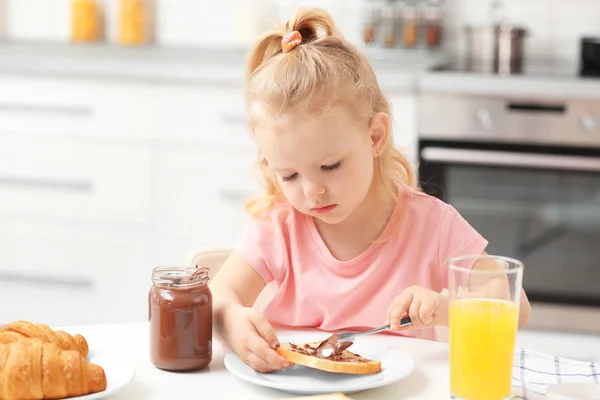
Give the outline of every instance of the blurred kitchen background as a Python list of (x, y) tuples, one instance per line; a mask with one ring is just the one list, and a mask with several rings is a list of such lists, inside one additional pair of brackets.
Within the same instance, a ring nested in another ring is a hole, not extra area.
[(522, 345), (576, 358), (600, 361), (600, 2), (596, 0), (459, 0), (417, 1), (334, 0), (312, 1), (286, 0), (153, 0), (0, 0), (0, 303), (0, 325), (18, 318), (55, 325), (140, 321), (147, 319), (147, 294), (154, 265), (188, 263), (198, 250), (233, 245), (245, 223), (244, 202), (261, 190), (252, 167), (257, 152), (246, 129), (242, 94), (246, 51), (256, 36), (273, 24), (285, 21), (297, 7), (315, 5), (328, 9), (347, 38), (365, 50), (393, 107), (394, 140), (418, 169), (423, 190), (453, 204), (490, 242), (489, 252), (516, 257), (525, 262), (525, 287), (534, 306), (532, 324), (518, 337)]

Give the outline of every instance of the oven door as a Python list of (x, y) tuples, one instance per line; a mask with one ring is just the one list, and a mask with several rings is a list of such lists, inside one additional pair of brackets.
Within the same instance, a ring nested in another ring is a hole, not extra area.
[(467, 221), (489, 241), (487, 252), (521, 259), (525, 264), (524, 287), (531, 301), (578, 305), (600, 305), (600, 151), (592, 149), (575, 149), (503, 144), (492, 144), (423, 140), (419, 144), (419, 181), (424, 192), (435, 196), (454, 206)]

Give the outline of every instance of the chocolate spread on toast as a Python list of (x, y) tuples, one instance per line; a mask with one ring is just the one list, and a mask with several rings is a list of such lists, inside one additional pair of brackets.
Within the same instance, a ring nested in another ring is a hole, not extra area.
[[(290, 343), (292, 350), (301, 354), (307, 355), (332, 361), (356, 363), (367, 363), (368, 361), (359, 355), (349, 352), (342, 354), (353, 342), (341, 342), (338, 346), (339, 335), (335, 334), (320, 344), (313, 347), (313, 345), (307, 343), (301, 346)], [(334, 345), (337, 351), (331, 355), (326, 357), (321, 355), (318, 351), (319, 347), (326, 343), (330, 343)]]

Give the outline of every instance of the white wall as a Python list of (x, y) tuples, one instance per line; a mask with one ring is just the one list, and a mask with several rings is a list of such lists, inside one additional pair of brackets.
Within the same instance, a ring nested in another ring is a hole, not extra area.
[[(154, 0), (159, 18), (156, 25), (157, 42), (164, 45), (193, 46), (197, 45), (208, 46), (246, 45), (270, 23), (280, 23), (289, 17), (295, 8), (302, 5), (318, 5), (329, 10), (337, 21), (342, 32), (353, 41), (360, 41), (361, 13), (364, 0), (220, 0), (210, 3), (205, 0)], [(527, 26), (530, 32), (527, 42), (526, 53), (528, 57), (576, 60), (579, 46), (579, 37), (583, 35), (600, 35), (600, 0), (505, 0), (509, 16), (518, 23)], [(35, 40), (69, 41), (69, 5), (72, 0), (8, 0), (9, 38)], [(461, 28), (468, 23), (483, 23), (488, 14), (488, 0), (446, 0), (446, 50), (459, 54), (462, 50)], [(107, 8), (108, 33), (109, 42), (114, 39), (116, 30), (116, 13), (118, 0), (100, 0)]]
[[(362, 0), (328, 0), (305, 2), (290, 0), (221, 0), (214, 2), (202, 0), (153, 0), (158, 19), (154, 28), (158, 44), (188, 46), (200, 45), (205, 46), (245, 45), (268, 26), (286, 20), (297, 5), (319, 5), (330, 10), (339, 21), (341, 28), (352, 34), (359, 18), (358, 11)], [(55, 41), (68, 42), (70, 33), (70, 8), (71, 0), (1, 0), (6, 2), (6, 10), (8, 25), (6, 30), (8, 39)], [(117, 22), (117, 15), (119, 0), (97, 0), (106, 13), (106, 35), (109, 42), (113, 42), (116, 36)], [(358, 38), (358, 31), (351, 39)]]
[[(363, 0), (334, 0), (308, 1), (286, 0), (221, 0), (213, 2), (202, 0), (153, 0), (157, 15), (161, 16), (154, 27), (158, 44), (185, 46), (209, 46), (244, 45), (270, 25), (284, 21), (298, 5), (318, 5), (330, 10), (350, 39), (357, 40), (359, 36), (357, 28), (360, 19), (358, 13)], [(71, 0), (0, 0), (6, 3), (7, 25), (6, 34), (9, 39), (55, 41), (65, 42), (69, 40), (70, 30), (70, 8)], [(116, 36), (118, 0), (98, 0), (106, 13), (106, 35), (109, 42), (113, 42)]]

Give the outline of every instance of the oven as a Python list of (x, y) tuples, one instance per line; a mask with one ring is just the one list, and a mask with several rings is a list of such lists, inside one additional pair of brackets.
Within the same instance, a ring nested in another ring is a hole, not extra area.
[(600, 100), (581, 99), (511, 98), (441, 94), (421, 94), (419, 100), (418, 177), (422, 190), (454, 206), (467, 221), (490, 242), (486, 252), (514, 257), (523, 261), (525, 268), (523, 285), (533, 306), (531, 325), (539, 328), (600, 332)]

